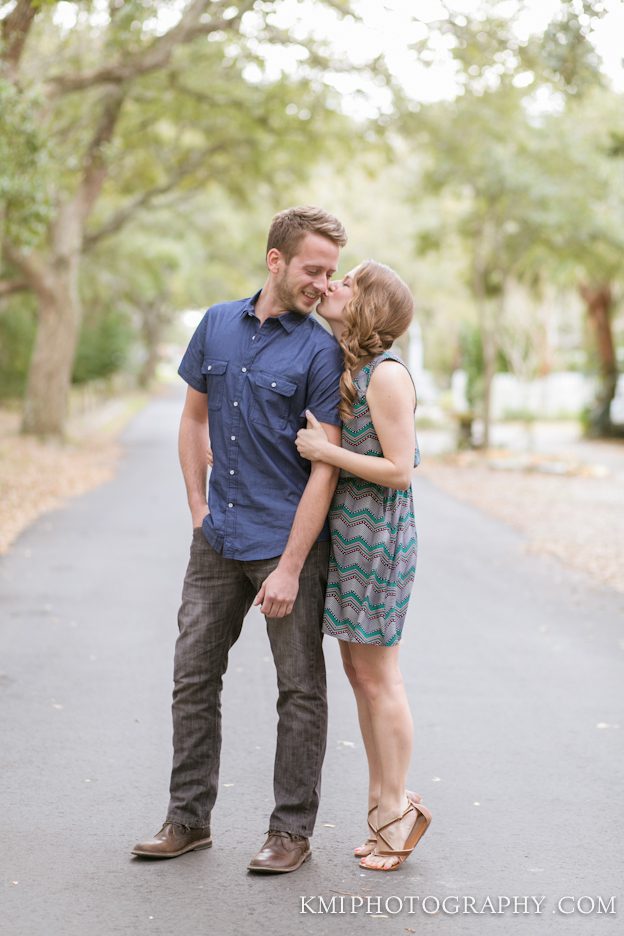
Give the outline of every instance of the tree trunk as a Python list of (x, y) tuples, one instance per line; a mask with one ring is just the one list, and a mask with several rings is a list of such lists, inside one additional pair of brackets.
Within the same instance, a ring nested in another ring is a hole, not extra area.
[(611, 315), (613, 298), (609, 283), (592, 286), (582, 284), (579, 288), (580, 293), (586, 304), (587, 314), (591, 329), (594, 335), (599, 362), (599, 390), (589, 416), (588, 434), (594, 437), (609, 436), (614, 435), (614, 428), (610, 416), (610, 407), (616, 391), (618, 376), (617, 362), (611, 324)]
[(22, 432), (47, 437), (63, 437), (72, 372), (81, 319), (81, 307), (78, 288), (78, 276), (84, 230), (84, 215), (81, 204), (75, 199), (60, 206), (50, 233), (50, 248), (48, 254), (13, 252), (13, 259), (19, 264), (38, 300), (39, 308), (39, 321), (30, 365), (24, 405)]
[(29, 370), (22, 425), (22, 432), (42, 436), (62, 437), (64, 433), (72, 371), (81, 318), (81, 309), (77, 285), (79, 258), (77, 253), (61, 264), (53, 264), (46, 272), (44, 289), (41, 285), (35, 290), (39, 301), (39, 322)]
[(487, 451), (490, 446), (491, 424), (491, 410), (492, 384), (495, 371), (496, 348), (493, 334), (490, 329), (489, 323), (484, 316), (481, 326), (481, 333), (484, 365), (483, 382), (483, 449)]
[(490, 304), (487, 294), (486, 282), (487, 270), (487, 263), (485, 259), (487, 252), (486, 248), (491, 231), (487, 224), (481, 232), (477, 245), (472, 272), (472, 286), (476, 303), (483, 358), (483, 388), (482, 407), (483, 431), (482, 448), (487, 451), (490, 444), (491, 418), (491, 392), (496, 360), (496, 342)]
[(48, 256), (16, 250), (5, 245), (10, 258), (21, 270), (39, 299), (39, 322), (29, 372), (22, 426), (23, 433), (63, 437), (75, 353), (82, 316), (78, 285), (78, 273), (83, 250), (86, 224), (107, 175), (108, 167), (104, 157), (106, 144), (110, 141), (124, 100), (125, 90), (114, 88), (103, 96), (100, 115), (84, 159), (82, 179), (73, 196), (61, 204), (50, 231)]
[(140, 306), (141, 333), (146, 356), (143, 362), (138, 379), (139, 386), (144, 389), (148, 389), (154, 381), (159, 360), (159, 345), (162, 339), (163, 330), (167, 320), (167, 311), (162, 299)]

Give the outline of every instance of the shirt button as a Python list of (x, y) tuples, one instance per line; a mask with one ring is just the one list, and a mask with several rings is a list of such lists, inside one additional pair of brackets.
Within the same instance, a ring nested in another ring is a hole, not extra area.
[(272, 388), (276, 387), (276, 382), (272, 382), (271, 385)]
[(236, 436), (233, 435), (229, 438), (231, 438), (231, 441), (235, 441), (236, 440)]
[(233, 406), (237, 407), (239, 402), (235, 401), (233, 402)]
[(210, 371), (212, 366), (210, 365), (208, 365), (207, 368), (208, 371)]
[(255, 341), (256, 336), (254, 336), (256, 335), (252, 336), (252, 341)]
[(242, 368), (242, 373), (246, 373), (247, 372), (247, 368), (245, 367)]
[(233, 508), (233, 503), (228, 503), (228, 508)]
[(229, 474), (234, 476), (235, 472), (234, 470), (230, 470)]

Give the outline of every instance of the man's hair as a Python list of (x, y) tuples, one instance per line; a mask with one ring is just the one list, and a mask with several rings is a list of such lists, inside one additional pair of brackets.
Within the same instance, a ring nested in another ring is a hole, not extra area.
[(341, 248), (347, 243), (347, 236), (344, 227), (337, 218), (321, 209), (313, 206), (298, 206), (283, 210), (275, 215), (270, 226), (267, 243), (266, 254), (272, 249), (280, 250), (288, 264), (296, 253), (302, 239), (309, 233), (315, 234), (325, 237)]

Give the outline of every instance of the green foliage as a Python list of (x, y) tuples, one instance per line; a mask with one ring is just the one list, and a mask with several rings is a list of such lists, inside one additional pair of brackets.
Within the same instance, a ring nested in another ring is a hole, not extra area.
[(26, 294), (19, 294), (5, 301), (0, 314), (0, 399), (9, 399), (21, 397), (25, 388), (31, 351), (36, 329), (36, 304), (33, 297)]
[(50, 169), (50, 156), (43, 131), (36, 117), (37, 110), (41, 104), (36, 95), (23, 91), (4, 79), (0, 73), (0, 238), (6, 238), (21, 246), (31, 246), (41, 240), (51, 216)]
[[(555, 289), (577, 291), (582, 284), (591, 287), (622, 283), (624, 246), (624, 190), (622, 96), (607, 88), (590, 34), (604, 11), (603, 4), (586, 0), (565, 0), (542, 36), (521, 37), (513, 22), (522, 12), (520, 4), (510, 18), (499, 17), (495, 4), (471, 17), (451, 11), (446, 19), (432, 25), (430, 36), (419, 45), (425, 59), (433, 62), (432, 39), (451, 51), (462, 92), (452, 101), (405, 111), (402, 129), (428, 153), (421, 178), (411, 190), (416, 207), (435, 194), (440, 210), (419, 233), (415, 248), (426, 256), (445, 253), (448, 243), (459, 237), (464, 261), (464, 281), (473, 299), (481, 340), (467, 328), (461, 332), (461, 359), (469, 374), (471, 403), (487, 392), (484, 374), (507, 367), (526, 380), (550, 362), (546, 348), (550, 336), (536, 299), (554, 295)], [(519, 281), (529, 290), (525, 311), (509, 308), (508, 297)], [(596, 352), (590, 356), (594, 373), (606, 369)]]
[[(304, 182), (320, 155), (332, 153), (343, 162), (358, 144), (353, 126), (341, 113), (340, 98), (330, 82), (333, 64), (319, 41), (310, 45), (276, 26), (280, 0), (244, 0), (234, 5), (228, 0), (193, 0), (172, 4), (159, 0), (87, 0), (64, 5), (63, 16), (55, 16), (53, 0), (41, 0), (28, 8), (24, 27), (10, 20), (10, 4), (1, 11), (8, 41), (0, 52), (3, 82), (0, 88), (0, 237), (6, 245), (1, 257), (0, 282), (6, 295), (25, 281), (48, 309), (43, 297), (55, 292), (57, 316), (41, 316), (40, 327), (57, 332), (46, 356), (43, 340), (35, 344), (38, 356), (32, 365), (40, 380), (30, 381), (26, 431), (62, 433), (63, 407), (78, 323), (88, 309), (72, 378), (78, 382), (111, 372), (127, 361), (130, 344), (140, 336), (154, 361), (164, 325), (176, 305), (187, 306), (211, 277), (221, 284), (226, 261), (236, 268), (236, 247), (250, 242), (246, 215), (257, 202), (281, 209), (287, 193)], [(226, 202), (237, 214), (225, 226), (233, 235), (231, 244), (223, 243), (224, 227), (203, 222)], [(318, 0), (340, 14), (349, 10), (348, 0)], [(301, 65), (296, 72), (279, 60), (293, 55)], [(150, 221), (164, 237), (160, 246), (149, 230)], [(205, 215), (197, 225), (193, 216), (199, 203)], [(253, 267), (264, 274), (260, 249)], [(236, 271), (230, 278), (230, 288), (243, 276)]]
[(581, 95), (602, 83), (600, 58), (590, 41), (591, 32), (596, 22), (605, 14), (605, 4), (592, 0), (562, 0), (560, 9), (547, 28), (543, 37), (541, 47), (541, 56), (545, 75), (551, 76), (567, 95)]
[(480, 328), (473, 326), (464, 325), (461, 330), (459, 339), (460, 355), (459, 365), (467, 373), (467, 381), (466, 394), (469, 405), (474, 409), (483, 397), (483, 378), (484, 366), (483, 349)]
[(621, 276), (621, 258), (624, 247), (624, 228), (622, 224), (624, 209), (624, 168), (619, 160), (610, 158), (611, 131), (622, 122), (622, 97), (606, 90), (596, 89), (568, 107), (563, 113), (552, 116), (545, 126), (533, 134), (532, 167), (537, 195), (531, 246), (522, 263), (523, 272), (537, 269), (548, 270), (551, 276), (565, 282), (606, 282)]
[(128, 358), (134, 335), (132, 327), (127, 314), (115, 308), (109, 308), (96, 317), (87, 315), (82, 325), (72, 376), (73, 383), (80, 384), (92, 380), (109, 376), (122, 369)]
[[(177, 195), (216, 185), (249, 205), (260, 180), (276, 190), (302, 179), (317, 159), (331, 148), (345, 158), (356, 143), (345, 119), (339, 115), (340, 98), (323, 79), (324, 57), (315, 49), (314, 61), (303, 63), (298, 75), (267, 73), (264, 55), (273, 46), (273, 62), (278, 48), (302, 47), (289, 36), (272, 29), (270, 13), (279, 4), (268, 2), (253, 34), (242, 33), (230, 8), (231, 27), (177, 47), (167, 66), (137, 75), (125, 86), (126, 96), (113, 139), (102, 148), (109, 169), (104, 191), (91, 224), (92, 229), (143, 193), (153, 193), (136, 211)], [(23, 69), (26, 84), (37, 89), (42, 79), (40, 60), (60, 62), (49, 70), (50, 75), (79, 73), (132, 60), (156, 42), (155, 27), (158, 16), (168, 12), (162, 0), (134, 0), (128, 3), (112, 2), (110, 23), (88, 15), (89, 4), (80, 4), (84, 13), (70, 30), (57, 28), (44, 13), (35, 22)], [(56, 97), (46, 116), (46, 132), (54, 152), (54, 180), (57, 193), (71, 197), (84, 169), (84, 160), (107, 89), (99, 85)], [(218, 2), (208, 16), (220, 17), (229, 4)]]
[[(369, 255), (393, 264), (413, 289), (424, 337), (426, 366), (445, 376), (460, 364), (468, 369), (473, 406), (483, 391), (484, 336), (502, 341), (504, 299), (509, 283), (521, 280), (536, 296), (552, 286), (572, 290), (581, 281), (622, 281), (624, 195), (622, 97), (602, 86), (598, 59), (589, 39), (602, 4), (585, 0), (565, 0), (544, 35), (525, 38), (514, 29), (522, 4), (488, 4), (476, 16), (454, 13), (429, 27), (429, 36), (416, 48), (422, 62), (436, 60), (436, 48), (450, 49), (462, 93), (453, 101), (424, 106), (405, 101), (400, 122), (384, 114), (373, 125), (356, 125), (341, 113), (341, 100), (332, 85), (332, 63), (319, 43), (288, 35), (274, 25), (279, 2), (264, 0), (240, 23), (177, 48), (166, 67), (136, 75), (123, 85), (126, 95), (113, 138), (101, 148), (107, 179), (87, 224), (79, 291), (87, 316), (73, 379), (102, 375), (127, 362), (137, 340), (159, 341), (154, 319), (164, 327), (178, 308), (203, 307), (218, 299), (245, 295), (260, 286), (265, 273), (263, 251), (268, 218), (287, 203), (318, 202), (337, 212), (351, 235), (340, 266), (343, 271)], [(90, 144), (109, 89), (105, 84), (46, 98), (42, 86), (56, 75), (87, 74), (105, 65), (128, 64), (158, 41), (157, 15), (173, 5), (156, 0), (73, 3), (79, 17), (70, 29), (52, 20), (53, 0), (41, 0), (15, 86), (0, 78), (0, 228), (16, 246), (45, 246), (55, 209), (68, 203), (79, 188)], [(20, 357), (3, 349), (22, 334), (25, 355), (32, 339), (33, 316), (11, 302), (11, 314), (0, 319), (1, 363), (24, 376)], [(515, 320), (504, 350), (493, 347), (498, 370), (529, 358), (536, 332)], [(280, 50), (297, 53), (297, 73), (275, 66)], [(205, 16), (221, 16), (229, 2), (214, 0)], [(348, 0), (328, 0), (327, 6), (349, 12)], [(372, 66), (381, 81), (387, 77), (382, 66)]]

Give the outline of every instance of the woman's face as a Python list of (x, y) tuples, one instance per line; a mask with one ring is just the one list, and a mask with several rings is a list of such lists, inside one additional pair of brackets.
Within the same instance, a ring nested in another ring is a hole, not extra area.
[(343, 314), (346, 306), (353, 293), (353, 278), (355, 271), (354, 269), (345, 275), (343, 279), (329, 284), (329, 290), (327, 295), (321, 299), (317, 307), (317, 311), (319, 315), (329, 322), (334, 321), (343, 321)]

